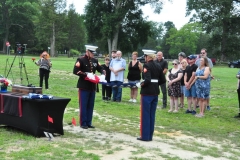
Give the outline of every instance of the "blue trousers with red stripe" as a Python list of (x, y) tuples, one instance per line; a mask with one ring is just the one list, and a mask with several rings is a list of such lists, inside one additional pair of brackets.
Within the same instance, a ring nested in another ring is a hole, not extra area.
[(80, 118), (80, 126), (88, 126), (92, 125), (92, 119), (94, 106), (95, 96), (96, 92), (95, 91), (91, 91), (83, 90), (79, 89), (79, 102)]
[(151, 141), (153, 136), (154, 131), (155, 117), (156, 110), (158, 101), (158, 96), (149, 96), (141, 95), (141, 110), (140, 115), (141, 113), (140, 122), (140, 134), (142, 139), (146, 141)]

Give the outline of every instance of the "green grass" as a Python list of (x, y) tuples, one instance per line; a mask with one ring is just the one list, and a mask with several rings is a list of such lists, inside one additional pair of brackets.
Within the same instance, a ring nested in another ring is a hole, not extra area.
[[(200, 119), (185, 113), (185, 110), (182, 110), (177, 114), (169, 113), (165, 110), (157, 109), (156, 118), (155, 130), (161, 134), (154, 135), (165, 139), (172, 138), (161, 133), (162, 132), (173, 132), (180, 131), (184, 134), (196, 137), (203, 137), (220, 143), (226, 140), (235, 148), (239, 149), (240, 134), (240, 120), (232, 117), (238, 114), (238, 99), (236, 90), (237, 88), (237, 80), (235, 76), (238, 71), (238, 69), (228, 67), (224, 65), (222, 66), (214, 66), (213, 71), (215, 78), (211, 83), (211, 111), (206, 111), (205, 117)], [(69, 133), (65, 131), (65, 135), (60, 137), (66, 141), (57, 141), (46, 143), (46, 139), (36, 138), (17, 130), (4, 127), (0, 127), (0, 157), (5, 157), (5, 159), (32, 159), (37, 156), (40, 159), (67, 159), (71, 157), (74, 159), (101, 159), (98, 155), (87, 153), (84, 150), (91, 149), (96, 149), (105, 150), (105, 154), (111, 154), (120, 148), (112, 148), (108, 145), (104, 147), (96, 142), (89, 141), (88, 145), (80, 141), (85, 136)], [(101, 86), (99, 84), (100, 92), (96, 94), (95, 107), (94, 109), (99, 116), (94, 116), (93, 120), (93, 124), (99, 129), (110, 133), (115, 132), (123, 133), (134, 136), (139, 136), (139, 126), (140, 104), (133, 104), (128, 102), (130, 90), (127, 88), (123, 88), (123, 103), (103, 102), (101, 99)], [(63, 57), (51, 58), (53, 65), (50, 75), (49, 84), (51, 89), (47, 90), (43, 89), (43, 93), (61, 97), (72, 98), (67, 107), (67, 111), (64, 115), (64, 125), (70, 122), (73, 116), (78, 120), (78, 112), (74, 111), (78, 109), (78, 92), (76, 85), (78, 77), (72, 74), (73, 66), (77, 59)], [(38, 86), (39, 82), (38, 72), (38, 68), (31, 60), (32, 56), (24, 56), (29, 83)], [(12, 74), (7, 77), (14, 80), (17, 85), (21, 83), (19, 72), (20, 68), (18, 66), (19, 60), (17, 56), (11, 70)], [(0, 74), (4, 75), (6, 63), (6, 59), (9, 59), (9, 66), (12, 63), (14, 56), (8, 56), (0, 55)], [(209, 150), (201, 151), (196, 151), (204, 156), (211, 152), (211, 156), (216, 157), (221, 156), (218, 149), (214, 148), (209, 148)], [(178, 144), (179, 147), (191, 151), (192, 149), (185, 144)], [(23, 68), (23, 77), (22, 84), (26, 85), (27, 83)], [(76, 143), (67, 143), (68, 139), (77, 139)], [(160, 94), (158, 106), (161, 106), (161, 101), (162, 96)], [(231, 152), (239, 157), (239, 153)], [(185, 109), (187, 103), (185, 99)], [(6, 156), (6, 151), (10, 152)], [(135, 157), (131, 159), (140, 159)], [(10, 69), (7, 66), (7, 71)], [(34, 57), (38, 59), (40, 57)], [(127, 70), (125, 76), (127, 75)]]

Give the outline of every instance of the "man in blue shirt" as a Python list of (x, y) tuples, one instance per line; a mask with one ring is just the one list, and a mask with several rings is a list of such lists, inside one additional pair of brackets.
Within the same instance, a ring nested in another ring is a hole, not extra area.
[(111, 60), (110, 67), (111, 73), (110, 80), (112, 87), (113, 98), (112, 99), (113, 101), (120, 102), (121, 100), (121, 99), (122, 91), (121, 93), (122, 88), (118, 87), (123, 84), (124, 80), (124, 73), (126, 66), (126, 62), (122, 57), (122, 53), (121, 51), (117, 51), (116, 56), (116, 58)]

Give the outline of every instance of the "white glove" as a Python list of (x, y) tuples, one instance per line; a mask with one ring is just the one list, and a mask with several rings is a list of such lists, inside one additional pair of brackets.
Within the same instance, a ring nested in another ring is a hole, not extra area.
[(136, 86), (139, 88), (141, 88), (141, 83), (139, 81), (137, 84), (136, 82)]
[(90, 79), (93, 79), (94, 81), (95, 77), (93, 73), (87, 73), (87, 77)]
[(105, 75), (101, 75), (100, 77), (99, 75), (100, 82), (107, 82), (105, 79)]

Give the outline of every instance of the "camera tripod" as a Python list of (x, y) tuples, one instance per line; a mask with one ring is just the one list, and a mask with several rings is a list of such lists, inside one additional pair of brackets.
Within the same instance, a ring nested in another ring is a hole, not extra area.
[[(13, 81), (15, 84), (14, 80), (13, 75), (11, 70), (15, 61), (16, 57), (20, 58), (19, 59), (19, 63), (20, 75), (21, 84), (22, 84), (23, 78), (23, 70), (24, 68), (25, 77), (26, 75), (27, 85), (29, 85), (29, 81), (27, 73), (26, 66), (24, 60), (23, 54), (19, 53), (20, 54), (16, 53), (12, 62), (10, 66), (9, 59), (7, 58), (6, 62), (5, 71), (6, 78), (8, 78), (10, 71), (13, 79)], [(8, 73), (7, 70), (7, 68), (10, 67), (8, 71)], [(7, 73), (6, 75), (6, 71)]]

